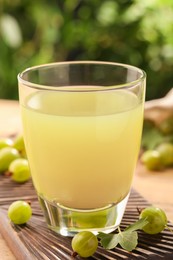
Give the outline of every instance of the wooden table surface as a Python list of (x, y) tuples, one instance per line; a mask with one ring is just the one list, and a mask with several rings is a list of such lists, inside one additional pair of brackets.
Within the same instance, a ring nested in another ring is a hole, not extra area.
[[(169, 169), (165, 171), (161, 172), (150, 172), (145, 169), (145, 167), (138, 162), (133, 182), (133, 187), (143, 196), (151, 203), (164, 209), (167, 214), (169, 220), (173, 223), (173, 169)], [(4, 100), (0, 100), (0, 136), (5, 136), (12, 135), (17, 133), (22, 132), (22, 128), (20, 116), (19, 105), (17, 101)], [(5, 240), (0, 234), (0, 259), (7, 260), (13, 260), (15, 259), (13, 255), (9, 249), (7, 243), (6, 245)]]

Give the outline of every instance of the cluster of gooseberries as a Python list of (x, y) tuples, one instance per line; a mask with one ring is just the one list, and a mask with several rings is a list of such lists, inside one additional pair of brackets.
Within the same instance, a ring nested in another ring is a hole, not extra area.
[[(8, 138), (4, 138), (0, 139), (0, 173), (5, 173), (7, 172), (11, 174), (13, 180), (17, 182), (23, 182), (27, 181), (30, 177), (30, 172), (26, 155), (25, 148), (22, 135), (12, 140)], [(173, 166), (173, 145), (169, 143), (163, 143), (157, 147), (154, 151), (149, 150), (143, 153), (142, 158), (143, 163), (151, 170), (156, 170), (164, 168), (162, 167)], [(165, 213), (162, 209), (152, 206), (144, 209), (140, 212), (139, 219), (147, 219), (147, 224), (141, 229), (148, 234), (157, 234), (164, 230), (165, 227), (167, 227), (167, 218)], [(85, 258), (93, 255), (97, 249), (99, 242), (98, 237), (89, 231), (83, 231), (78, 233), (73, 237), (72, 242), (73, 256), (78, 255)], [(32, 210), (29, 203), (21, 200), (12, 203), (8, 210), (8, 216), (11, 221), (15, 224), (19, 225), (24, 224), (29, 220), (32, 214)]]
[(147, 150), (142, 154), (141, 158), (141, 162), (145, 165), (148, 170), (163, 170), (164, 168), (171, 167), (173, 166), (173, 144), (168, 142), (164, 142), (157, 146), (155, 149), (151, 150)]
[[(146, 219), (147, 223), (142, 229), (145, 233), (150, 234), (157, 234), (164, 230), (167, 225), (167, 218), (165, 212), (161, 209), (157, 207), (151, 206), (150, 206), (140, 211), (139, 219)], [(78, 233), (73, 237), (72, 242), (73, 256), (80, 255), (78, 256), (85, 257), (89, 257), (93, 255), (97, 249), (98, 245), (98, 239), (96, 235), (89, 231), (83, 231)]]
[[(147, 221), (145, 225), (141, 228), (145, 233), (153, 235), (153, 234), (157, 234), (163, 231), (167, 225), (167, 217), (165, 213), (162, 209), (153, 206), (149, 206), (141, 210), (139, 216), (139, 220), (142, 219)], [(96, 251), (99, 243), (98, 236), (94, 235), (92, 232), (88, 231), (84, 231), (77, 233), (73, 238), (71, 244), (73, 251), (72, 256), (74, 257), (78, 255), (85, 258), (92, 256)], [(14, 201), (10, 206), (8, 210), (8, 216), (11, 221), (15, 224), (22, 225), (20, 224), (25, 224), (30, 218), (32, 214), (32, 210), (30, 204), (24, 201)], [(108, 236), (105, 233), (104, 236)], [(133, 227), (135, 224), (134, 222)]]
[(30, 178), (30, 172), (27, 157), (26, 159), (26, 154), (24, 142), (23, 137), (22, 135), (18, 135), (14, 140), (9, 138), (1, 138), (0, 141), (0, 173), (3, 174), (10, 175), (12, 179), (13, 180), (17, 182), (22, 183), (28, 181)]
[(168, 117), (160, 122), (159, 124), (151, 120), (145, 119), (144, 122), (143, 132), (142, 143), (143, 148), (146, 149), (143, 153), (141, 158), (141, 162), (145, 165), (147, 169), (154, 171), (163, 170), (169, 167), (173, 167), (173, 114)]
[[(18, 135), (17, 137), (13, 139), (7, 138), (0, 138), (0, 174), (3, 174), (11, 176), (12, 180), (16, 182), (21, 183), (28, 181), (30, 178), (30, 171), (27, 158), (26, 155), (25, 147), (23, 137), (22, 135)], [(20, 200), (21, 201), (16, 201), (11, 204), (8, 210), (8, 216), (13, 223), (16, 224), (25, 224), (30, 218), (32, 214), (32, 210), (30, 204), (27, 202)]]

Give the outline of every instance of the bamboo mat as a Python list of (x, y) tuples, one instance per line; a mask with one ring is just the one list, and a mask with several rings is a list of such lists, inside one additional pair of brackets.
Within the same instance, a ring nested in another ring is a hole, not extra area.
[[(43, 217), (35, 192), (31, 181), (24, 184), (15, 184), (10, 178), (0, 175), (0, 232), (4, 237), (10, 248), (18, 260), (33, 260), (35, 259), (42, 260), (54, 259), (63, 260), (75, 259), (70, 256), (72, 252), (71, 245), (71, 238), (59, 235), (48, 229)], [(128, 252), (119, 247), (109, 251), (99, 247), (96, 253), (88, 259), (94, 259), (101, 260), (110, 259), (108, 260), (116, 259), (120, 260), (125, 259), (173, 259), (173, 233), (172, 233), (166, 229), (161, 234), (155, 235), (148, 235), (141, 231), (138, 232), (139, 236), (139, 242), (137, 248), (132, 252)], [(20, 199), (31, 201), (33, 211), (33, 215), (26, 225), (19, 226), (11, 224), (7, 216), (7, 210), (9, 205), (14, 201)], [(121, 226), (122, 230), (128, 225), (134, 223), (138, 218), (138, 214), (137, 207), (142, 208), (150, 204), (139, 194), (136, 191), (132, 190)], [(173, 228), (173, 224), (169, 223), (169, 227)], [(78, 255), (76, 259), (81, 259)]]

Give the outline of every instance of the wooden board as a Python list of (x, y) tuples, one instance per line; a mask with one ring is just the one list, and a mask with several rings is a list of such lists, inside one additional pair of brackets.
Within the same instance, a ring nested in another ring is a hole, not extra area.
[[(14, 254), (18, 260), (32, 260), (36, 259), (41, 260), (55, 259), (62, 260), (74, 259), (71, 256), (72, 251), (71, 246), (71, 238), (61, 236), (53, 232), (48, 229), (42, 214), (34, 189), (31, 181), (24, 184), (16, 184), (8, 177), (0, 176), (0, 231)], [(137, 248), (132, 252), (128, 252), (119, 247), (108, 251), (100, 247), (98, 249), (94, 256), (89, 258), (90, 259), (104, 260), (107, 259), (157, 259), (173, 259), (173, 233), (172, 233), (166, 229), (161, 234), (155, 235), (148, 235), (141, 231), (139, 231), (139, 242)], [(26, 225), (20, 226), (16, 226), (10, 223), (7, 216), (7, 210), (9, 205), (14, 201), (20, 199), (31, 201), (33, 211), (33, 215)], [(128, 225), (138, 219), (138, 214), (137, 207), (142, 208), (150, 204), (141, 196), (136, 191), (132, 190), (124, 217), (121, 226), (122, 230)], [(173, 228), (173, 224), (169, 223), (169, 227)], [(75, 259), (81, 259), (79, 256)]]

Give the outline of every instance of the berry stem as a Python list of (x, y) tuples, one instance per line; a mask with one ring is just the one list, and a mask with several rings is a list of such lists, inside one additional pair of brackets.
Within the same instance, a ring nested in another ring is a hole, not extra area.
[(13, 176), (11, 175), (13, 174), (9, 171), (5, 171), (4, 175), (7, 177)]
[(121, 230), (119, 226), (118, 227), (118, 232), (121, 233)]
[(140, 215), (142, 211), (144, 208), (141, 208), (137, 207), (138, 214)]
[(173, 233), (173, 229), (171, 229), (168, 225), (164, 226), (171, 232)]
[(77, 252), (73, 251), (71, 255), (73, 255), (71, 256), (75, 258), (78, 254)]

